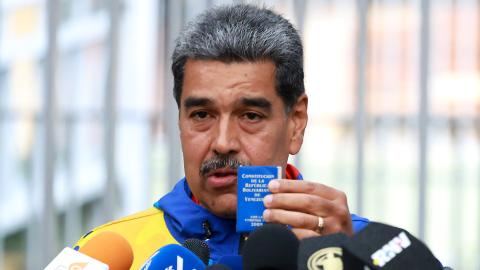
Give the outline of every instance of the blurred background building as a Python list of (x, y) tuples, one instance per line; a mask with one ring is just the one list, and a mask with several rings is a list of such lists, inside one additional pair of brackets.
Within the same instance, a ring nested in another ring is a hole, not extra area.
[(185, 23), (208, 7), (231, 2), (248, 2), (272, 7), (292, 21), (302, 33), (305, 49), (305, 69), (310, 118), (302, 152), (291, 160), (303, 171), (304, 176), (345, 191), (349, 199), (350, 210), (374, 220), (402, 227), (424, 240), (442, 262), (457, 269), (480, 269), (480, 68), (480, 0), (288, 0), (266, 1), (160, 0), (0, 0), (0, 269), (41, 269), (65, 246), (72, 246), (83, 233), (104, 222), (146, 208), (168, 191), (183, 174), (177, 127), (177, 110), (172, 97), (172, 78), (169, 66), (174, 39)]

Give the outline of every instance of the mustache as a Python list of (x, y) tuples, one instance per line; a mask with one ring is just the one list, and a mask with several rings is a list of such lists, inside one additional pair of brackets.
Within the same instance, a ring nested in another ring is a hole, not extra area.
[(231, 169), (235, 169), (235, 170), (240, 166), (250, 165), (248, 164), (250, 163), (240, 160), (239, 160), (230, 155), (217, 155), (205, 161), (201, 164), (200, 170), (200, 174), (201, 176), (205, 176), (209, 173), (215, 170), (224, 168)]

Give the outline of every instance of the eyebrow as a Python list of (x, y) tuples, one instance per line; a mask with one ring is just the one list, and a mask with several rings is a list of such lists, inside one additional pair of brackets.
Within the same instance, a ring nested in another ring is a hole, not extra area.
[(204, 106), (214, 103), (208, 98), (190, 97), (189, 97), (184, 100), (183, 105), (186, 109), (193, 108), (191, 107)]
[(269, 111), (271, 111), (272, 103), (266, 99), (262, 97), (258, 97), (260, 98), (242, 98), (240, 102), (242, 105), (247, 106), (256, 107)]

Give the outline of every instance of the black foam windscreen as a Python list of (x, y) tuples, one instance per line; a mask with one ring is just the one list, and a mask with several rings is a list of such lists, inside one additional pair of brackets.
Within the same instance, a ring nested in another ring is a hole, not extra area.
[(357, 258), (353, 257), (348, 254), (344, 254), (343, 249), (343, 245), (349, 241), (349, 238), (346, 234), (340, 233), (303, 239), (300, 243), (298, 255), (298, 270), (341, 270), (345, 269), (352, 270), (364, 270), (365, 263), (364, 263)]
[(299, 242), (297, 238), (286, 226), (277, 224), (266, 224), (253, 231), (245, 243), (242, 253), (243, 255), (243, 268), (250, 270), (293, 270), (297, 269), (297, 258)]
[(344, 269), (342, 258), (342, 246), (348, 239), (348, 235), (340, 233), (323, 236), (302, 239), (300, 242), (298, 254), (298, 270), (314, 270), (323, 269), (340, 270)]
[(206, 242), (199, 239), (191, 238), (184, 241), (183, 246), (191, 251), (206, 265), (208, 265), (210, 257), (210, 250)]
[(384, 269), (389, 270), (404, 269), (415, 270), (434, 269), (443, 269), (442, 265), (435, 257), (425, 244), (413, 236), (405, 230), (385, 224), (370, 221), (369, 225), (352, 237), (344, 244), (343, 248), (344, 254), (355, 257), (362, 261), (373, 269)]

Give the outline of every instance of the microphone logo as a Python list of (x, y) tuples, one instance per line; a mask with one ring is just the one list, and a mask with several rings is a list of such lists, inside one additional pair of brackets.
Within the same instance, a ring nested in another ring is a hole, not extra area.
[(77, 262), (72, 264), (68, 267), (68, 270), (82, 270), (86, 267), (88, 263), (81, 262)]
[(177, 258), (176, 267), (175, 269), (172, 265), (164, 269), (167, 270), (183, 270), (183, 258), (177, 255)]
[(390, 261), (397, 255), (410, 246), (411, 242), (405, 232), (401, 232), (400, 234), (392, 239), (380, 249), (374, 252), (371, 256), (374, 265), (382, 267)]
[(309, 258), (307, 262), (307, 266), (309, 270), (330, 270), (343, 269), (342, 254), (342, 249), (338, 247), (330, 247), (321, 249), (312, 254)]

